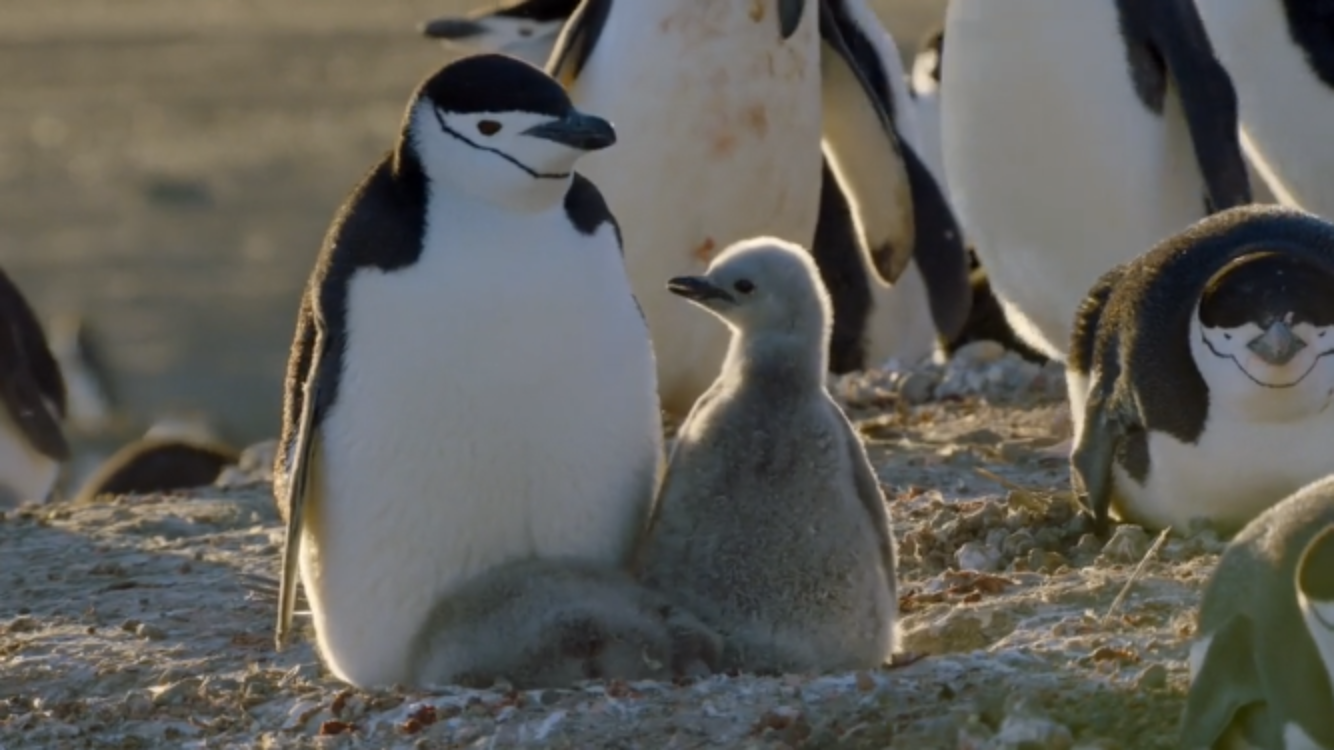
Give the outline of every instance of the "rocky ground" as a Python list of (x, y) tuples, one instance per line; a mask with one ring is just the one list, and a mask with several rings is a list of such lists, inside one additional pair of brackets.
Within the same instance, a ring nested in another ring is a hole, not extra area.
[(982, 344), (969, 347), (949, 367), (857, 375), (832, 384), (867, 441), (887, 495), (899, 544), (903, 643), (893, 665), (863, 673), (765, 678), (721, 675), (687, 684), (589, 683), (572, 690), (415, 692), (348, 690), (324, 673), (308, 641), (275, 655), (271, 643), (274, 608), (261, 583), (276, 576), (281, 534), (262, 469), (234, 472), (219, 486), (176, 495), (129, 496), (93, 506), (28, 506), (0, 518), (0, 748), (58, 747), (771, 748), (1128, 748), (1170, 748), (1187, 681), (1185, 658), (1199, 592), (1222, 546), (1210, 535), (1157, 540), (1136, 527), (1119, 527), (1105, 544), (1093, 536), (1074, 505), (1059, 444), (1070, 431), (1058, 369), (1037, 367)]

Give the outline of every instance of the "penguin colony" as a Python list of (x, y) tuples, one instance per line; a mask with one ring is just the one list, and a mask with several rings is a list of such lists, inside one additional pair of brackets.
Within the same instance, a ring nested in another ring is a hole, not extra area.
[[(320, 655), (337, 677), (358, 687), (389, 684), (554, 687), (589, 678), (666, 679), (732, 670), (776, 673), (876, 668), (894, 655), (898, 611), (895, 544), (880, 482), (856, 431), (825, 390), (828, 375), (941, 355), (963, 341), (989, 336), (1065, 364), (1072, 422), (1071, 483), (1101, 534), (1117, 521), (1182, 532), (1201, 523), (1233, 537), (1203, 596), (1180, 741), (1184, 747), (1334, 748), (1334, 356), (1334, 167), (1327, 156), (1334, 70), (1320, 3), (1297, 0), (950, 0), (943, 27), (927, 39), (909, 73), (866, 0), (529, 0), (423, 24), (422, 32), (468, 52), (425, 78), (409, 97), (396, 139), (337, 210), (298, 308), (274, 470), (274, 496), (285, 527), (275, 640), (290, 639), (299, 586), (306, 596)], [(52, 499), (71, 450), (66, 431), (109, 421), (107, 380), (77, 323), (42, 325), (13, 281), (0, 272), (0, 505)], [(109, 492), (162, 491), (212, 482), (239, 454), (211, 437), (151, 432), (115, 454), (77, 495), (84, 502)], [(664, 455), (663, 414), (683, 423), (670, 456)], [(1282, 205), (1256, 205), (1253, 166)]]

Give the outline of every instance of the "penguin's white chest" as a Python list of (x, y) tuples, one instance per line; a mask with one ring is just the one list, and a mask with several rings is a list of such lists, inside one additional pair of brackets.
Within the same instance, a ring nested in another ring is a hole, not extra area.
[(1212, 412), (1197, 444), (1184, 443), (1162, 432), (1149, 432), (1150, 469), (1144, 486), (1134, 481), (1118, 464), (1114, 470), (1117, 491), (1130, 516), (1158, 528), (1170, 525), (1183, 532), (1194, 517), (1210, 520), (1237, 529), (1267, 508), (1308, 483), (1334, 471), (1334, 456), (1329, 449), (1334, 443), (1334, 412), (1326, 411), (1299, 421), (1283, 423), (1260, 423), (1241, 420), (1225, 412)]
[(1162, 116), (1147, 110), (1132, 86), (1113, 2), (1070, 3), (1066, 0), (953, 0), (948, 10), (943, 66), (950, 77), (940, 88), (944, 171), (958, 217), (987, 272), (993, 289), (1018, 335), (1050, 356), (1064, 360), (1076, 307), (1099, 276), (1204, 215), (1203, 182), (1193, 161), (1193, 150), (1176, 95), (1170, 88)]
[(15, 505), (25, 502), (46, 502), (59, 474), (59, 464), (33, 448), (20, 428), (10, 416), (8, 410), (0, 405), (0, 509), (11, 503)]
[(710, 317), (665, 291), (665, 281), (673, 276), (700, 272), (717, 252), (733, 242), (765, 233), (810, 246), (818, 214), (821, 155), (820, 50), (813, 2), (794, 37), (780, 40), (772, 2), (646, 2), (632, 12), (614, 12), (570, 94), (579, 108), (614, 121), (620, 141), (614, 148), (584, 157), (582, 171), (600, 187), (624, 230), (627, 267), (653, 333), (665, 409), (684, 413), (716, 376), (726, 347), (727, 330)]
[(568, 555), (620, 564), (648, 509), (661, 446), (652, 353), (644, 325), (634, 305), (609, 224), (593, 238), (579, 236), (559, 208), (534, 218), (505, 215), (433, 204), (424, 254), (416, 265), (389, 273), (361, 270), (350, 280), (343, 374), (335, 403), (321, 428), (322, 498), (308, 521), (301, 563), (323, 651), (336, 675), (357, 685), (407, 680), (410, 641), (442, 591), (498, 563), (519, 557)]
[(1198, 7), (1217, 55), (1230, 74), (1238, 96), (1241, 119), (1254, 148), (1301, 207), (1326, 217), (1334, 215), (1334, 145), (1329, 137), (1330, 122), (1334, 122), (1334, 90), (1323, 83), (1308, 64), (1305, 51), (1293, 40), (1282, 0), (1199, 0)]

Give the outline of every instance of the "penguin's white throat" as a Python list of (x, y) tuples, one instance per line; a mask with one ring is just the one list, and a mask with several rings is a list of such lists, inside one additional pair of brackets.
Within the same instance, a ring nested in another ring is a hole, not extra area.
[(1254, 323), (1228, 328), (1203, 326), (1197, 315), (1192, 317), (1190, 336), (1191, 355), (1208, 388), (1210, 409), (1230, 412), (1247, 421), (1258, 422), (1289, 422), (1314, 417), (1329, 408), (1334, 392), (1334, 341), (1333, 327), (1319, 327), (1306, 322), (1279, 321), (1266, 328)]

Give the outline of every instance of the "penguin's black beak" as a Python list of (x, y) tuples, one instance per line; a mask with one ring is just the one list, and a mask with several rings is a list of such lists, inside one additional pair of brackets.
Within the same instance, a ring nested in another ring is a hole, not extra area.
[(667, 283), (667, 289), (672, 293), (695, 302), (705, 304), (710, 301), (715, 300), (730, 303), (736, 302), (734, 297), (727, 291), (715, 285), (706, 278), (697, 276), (672, 277)]
[(777, 0), (778, 10), (777, 14), (779, 23), (781, 37), (785, 40), (791, 37), (796, 31), (801, 22), (806, 2), (820, 0)]
[(461, 40), (483, 35), (487, 30), (485, 26), (472, 20), (464, 18), (438, 18), (419, 24), (419, 30), (422, 35), (428, 38), (452, 40)]
[(615, 144), (617, 139), (615, 130), (611, 123), (602, 118), (572, 110), (561, 119), (554, 120), (531, 127), (523, 134), (562, 144), (583, 151), (594, 151), (604, 149)]
[(1267, 364), (1277, 367), (1285, 366), (1303, 349), (1307, 346), (1306, 342), (1296, 335), (1288, 324), (1280, 320), (1271, 324), (1263, 334), (1247, 343), (1247, 348)]

